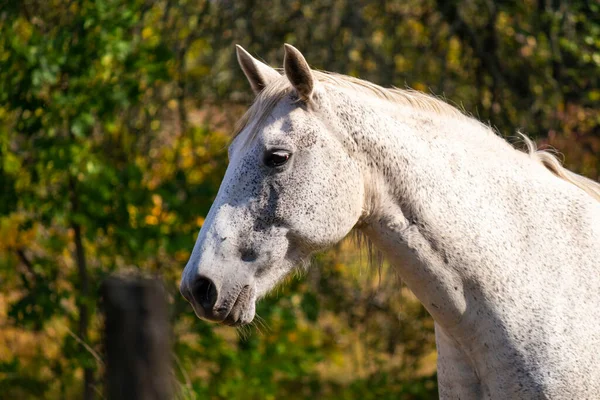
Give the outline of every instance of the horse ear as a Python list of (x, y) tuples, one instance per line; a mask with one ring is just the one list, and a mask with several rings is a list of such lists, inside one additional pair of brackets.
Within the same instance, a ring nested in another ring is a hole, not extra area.
[(311, 98), (314, 87), (314, 80), (313, 75), (307, 62), (301, 52), (291, 45), (285, 43), (284, 47), (285, 49), (284, 68), (285, 74), (298, 93), (301, 100), (305, 101)]
[(252, 57), (247, 51), (240, 46), (236, 44), (236, 50), (238, 62), (241, 68), (249, 82), (255, 94), (257, 94), (270, 83), (280, 77), (280, 75), (276, 70)]

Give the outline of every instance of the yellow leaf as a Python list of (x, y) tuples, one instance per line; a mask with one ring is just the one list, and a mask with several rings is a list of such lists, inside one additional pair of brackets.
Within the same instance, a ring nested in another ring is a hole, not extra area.
[(145, 27), (142, 31), (142, 37), (143, 39), (147, 39), (151, 37), (153, 33), (153, 30), (149, 27)]
[(426, 90), (426, 86), (423, 83), (417, 82), (413, 84), (413, 89), (420, 91), (424, 91)]
[(146, 224), (151, 225), (157, 225), (158, 223), (159, 222), (157, 217), (153, 215), (147, 215), (145, 218), (145, 220)]

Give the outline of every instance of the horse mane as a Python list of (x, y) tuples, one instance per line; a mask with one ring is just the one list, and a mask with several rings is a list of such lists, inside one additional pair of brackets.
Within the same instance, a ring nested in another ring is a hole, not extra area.
[(576, 186), (583, 190), (593, 198), (600, 202), (600, 183), (594, 181), (586, 177), (574, 173), (565, 168), (557, 157), (548, 150), (539, 150), (534, 142), (526, 136), (520, 133), (519, 133), (526, 145), (528, 154), (532, 160), (543, 165), (555, 175), (563, 180)]
[[(313, 70), (313, 75), (320, 83), (340, 88), (346, 88), (397, 104), (411, 107), (416, 110), (434, 113), (434, 114), (467, 120), (478, 123), (487, 130), (491, 128), (444, 101), (431, 95), (411, 89), (385, 88), (376, 84), (350, 76), (329, 72)], [(281, 100), (293, 90), (287, 78), (283, 74), (280, 78), (271, 83), (258, 94), (253, 104), (237, 123), (235, 127), (233, 137), (237, 137), (249, 123), (254, 123), (254, 128), (248, 138), (247, 142), (252, 140), (267, 117), (277, 104)], [(539, 150), (533, 141), (519, 132), (526, 145), (528, 154), (531, 160), (544, 166), (557, 177), (578, 187), (600, 202), (600, 183), (574, 173), (566, 169), (555, 155), (546, 150)]]
[(440, 99), (422, 92), (412, 89), (401, 89), (394, 87), (386, 88), (370, 82), (350, 76), (323, 71), (312, 71), (319, 82), (338, 87), (347, 88), (367, 94), (373, 95), (378, 98), (389, 101), (396, 104), (409, 106), (417, 110), (433, 112), (435, 114), (455, 117), (465, 119), (472, 119), (455, 107)]
[[(350, 76), (325, 71), (313, 70), (313, 76), (321, 83), (340, 88), (345, 88), (367, 94), (397, 104), (408, 106), (418, 110), (427, 111), (440, 115), (444, 115), (480, 122), (471, 118), (456, 108), (442, 100), (419, 91), (411, 89), (385, 88), (376, 84)], [(258, 94), (251, 106), (238, 122), (234, 129), (233, 138), (237, 137), (250, 122), (257, 121), (255, 126), (259, 127), (279, 101), (292, 92), (292, 88), (287, 78), (284, 76), (271, 83)]]

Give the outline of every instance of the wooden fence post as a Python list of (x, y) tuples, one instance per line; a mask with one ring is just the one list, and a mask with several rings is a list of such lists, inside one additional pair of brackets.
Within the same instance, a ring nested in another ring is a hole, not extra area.
[(108, 400), (172, 400), (172, 382), (169, 317), (164, 288), (158, 280), (117, 277), (110, 277), (104, 281), (101, 289), (103, 301), (105, 320), (104, 345), (106, 357), (106, 392)]

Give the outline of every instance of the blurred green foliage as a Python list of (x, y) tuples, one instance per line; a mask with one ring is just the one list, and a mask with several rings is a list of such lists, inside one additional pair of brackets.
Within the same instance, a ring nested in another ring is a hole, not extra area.
[(594, 2), (558, 0), (511, 2), (437, 0), (417, 1), (302, 1), (247, 2), (195, 0), (0, 0), (0, 285), (0, 393), (7, 398), (101, 398), (100, 320), (96, 308), (99, 282), (114, 270), (139, 270), (166, 280), (173, 308), (175, 375), (181, 398), (392, 398), (423, 399), (436, 397), (433, 322), (387, 265), (380, 271), (367, 271), (349, 242), (318, 258), (306, 276), (290, 280), (277, 294), (260, 302), (258, 326), (240, 332), (198, 321), (177, 292), (177, 282), (225, 170), (228, 131), (253, 97), (238, 68), (233, 45), (239, 43), (274, 66), (280, 65), (284, 41), (298, 46), (314, 67), (358, 76), (386, 86), (411, 87), (444, 96), (511, 137), (517, 128), (564, 152), (567, 166), (596, 180), (600, 174), (600, 6)]

